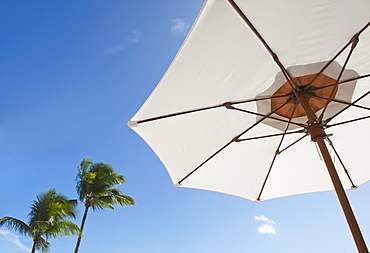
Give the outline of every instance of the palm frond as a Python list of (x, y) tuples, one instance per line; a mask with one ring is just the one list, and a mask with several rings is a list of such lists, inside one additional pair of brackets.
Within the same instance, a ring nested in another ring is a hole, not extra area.
[(30, 220), (30, 225), (37, 221), (43, 221), (56, 222), (60, 220), (68, 217), (72, 218), (76, 218), (76, 213), (75, 208), (78, 202), (73, 200), (68, 200), (64, 195), (57, 193), (55, 189), (51, 189), (38, 195), (36, 199), (31, 206), (31, 210), (28, 216), (29, 216)]
[(50, 203), (49, 208), (50, 215), (57, 221), (68, 217), (73, 218), (75, 219), (76, 217), (76, 210), (75, 212), (76, 205), (74, 201), (62, 200), (58, 201), (56, 201), (52, 203)]
[(45, 253), (49, 251), (50, 251), (50, 243), (47, 241), (42, 237), (38, 237), (38, 240), (36, 245), (36, 249), (41, 251), (41, 252)]
[(121, 206), (134, 205), (136, 204), (135, 200), (131, 197), (126, 195), (120, 194), (119, 196), (118, 194), (113, 196), (115, 196), (115, 200), (116, 202), (114, 203)]
[(87, 170), (90, 165), (93, 164), (90, 158), (89, 157), (85, 157), (81, 162), (79, 166), (78, 167), (79, 170)]
[(83, 193), (83, 189), (85, 189), (85, 184), (87, 183), (91, 183), (95, 175), (91, 173), (88, 172), (89, 168), (92, 164), (91, 160), (89, 157), (85, 157), (81, 162), (79, 166), (78, 167), (78, 173), (76, 179), (77, 183), (76, 188), (77, 191), (79, 196), (81, 195), (80, 192), (81, 190)]
[(78, 235), (80, 234), (80, 230), (78, 226), (74, 223), (70, 221), (66, 220), (62, 220), (64, 221), (59, 221), (59, 222), (55, 224), (46, 231), (45, 236), (47, 238), (57, 238), (63, 236)]
[(30, 223), (31, 225), (34, 221), (41, 220), (48, 220), (49, 217), (47, 216), (48, 214), (47, 210), (53, 195), (56, 193), (54, 189), (51, 189), (47, 191), (40, 194), (36, 196), (36, 200), (34, 200), (31, 206), (31, 210), (28, 216), (30, 219)]
[(8, 229), (15, 231), (21, 235), (26, 236), (32, 236), (30, 227), (24, 222), (18, 219), (10, 217), (5, 217), (1, 219), (0, 220), (0, 227), (4, 226)]
[(50, 226), (50, 222), (48, 221), (38, 220), (36, 220), (31, 223), (30, 224), (30, 228), (32, 232), (32, 233), (36, 233), (41, 235), (45, 233), (45, 232), (48, 228)]
[(81, 164), (85, 164), (86, 166), (80, 166), (79, 172), (77, 184), (77, 192), (78, 192), (80, 201), (84, 202), (86, 206), (92, 207), (93, 210), (108, 208), (114, 210), (114, 205), (124, 206), (127, 205), (134, 205), (135, 203), (134, 199), (128, 196), (123, 195), (121, 191), (112, 187), (125, 183), (125, 179), (123, 175), (120, 175), (114, 171), (111, 165), (104, 163), (89, 163), (87, 166), (82, 160)]
[(115, 209), (112, 203), (106, 202), (96, 198), (94, 198), (91, 202), (91, 207), (93, 211), (106, 209), (106, 208), (110, 209), (115, 210)]
[(99, 194), (102, 196), (96, 196), (92, 199), (90, 201), (90, 205), (94, 211), (102, 209), (107, 208), (114, 210), (115, 210), (114, 205), (123, 206), (131, 205), (135, 205), (135, 200), (131, 197), (122, 194), (121, 191), (115, 188), (111, 188), (104, 191), (106, 192)]

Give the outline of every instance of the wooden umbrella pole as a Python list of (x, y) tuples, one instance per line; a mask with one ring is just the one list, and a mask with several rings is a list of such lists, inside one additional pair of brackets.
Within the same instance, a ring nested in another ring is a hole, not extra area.
[(326, 165), (337, 195), (345, 216), (353, 237), (359, 253), (369, 253), (364, 239), (350, 204), (343, 187), (332, 160), (324, 139), (326, 136), (322, 123), (318, 122), (316, 116), (308, 102), (309, 98), (308, 94), (301, 93), (299, 97), (299, 102), (303, 108), (306, 113), (309, 123), (308, 131), (310, 135), (312, 140), (318, 144), (319, 148)]
[(369, 252), (354, 214), (341, 182), (331, 158), (323, 137), (320, 136), (315, 139), (319, 147), (321, 153), (323, 157), (327, 168), (334, 186), (335, 190), (349, 226), (356, 245), (359, 253), (367, 253)]

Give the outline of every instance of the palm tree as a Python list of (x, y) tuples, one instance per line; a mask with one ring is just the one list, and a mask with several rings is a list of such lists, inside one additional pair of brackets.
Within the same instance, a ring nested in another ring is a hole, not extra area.
[(117, 174), (109, 164), (101, 163), (92, 163), (89, 158), (84, 158), (78, 167), (77, 184), (76, 188), (80, 201), (84, 203), (85, 208), (80, 228), (81, 233), (78, 237), (74, 253), (78, 252), (82, 237), (82, 234), (89, 209), (92, 208), (93, 211), (100, 210), (107, 208), (115, 210), (114, 205), (124, 206), (129, 205), (135, 205), (135, 200), (129, 196), (123, 195), (121, 191), (112, 187), (125, 183), (124, 176)]
[(53, 238), (57, 238), (63, 236), (74, 235), (78, 235), (80, 230), (79, 230), (78, 226), (70, 221), (66, 220), (66, 218), (76, 218), (75, 208), (77, 203), (78, 202), (69, 200), (64, 196), (56, 192), (54, 188), (37, 195), (37, 199), (33, 201), (29, 215), (28, 213), (29, 220), (28, 224), (18, 219), (10, 217), (5, 217), (0, 220), (0, 227), (5, 226), (9, 229), (13, 230), (24, 236), (28, 236), (33, 238), (33, 244), (31, 253), (37, 252), (35, 251), (40, 249), (43, 253), (49, 250), (50, 243), (46, 239)]

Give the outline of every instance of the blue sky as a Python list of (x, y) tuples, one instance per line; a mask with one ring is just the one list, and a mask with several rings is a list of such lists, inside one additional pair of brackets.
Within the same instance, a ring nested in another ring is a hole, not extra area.
[[(26, 221), (30, 206), (36, 195), (50, 188), (55, 188), (70, 198), (76, 198), (75, 183), (78, 163), (88, 155), (93, 161), (110, 163), (118, 173), (125, 175), (127, 183), (120, 187), (124, 194), (135, 197), (137, 206), (89, 213), (80, 253), (109, 253), (116, 252), (139, 253), (166, 253), (241, 252), (262, 253), (355, 252), (355, 246), (334, 192), (308, 194), (271, 200), (256, 204), (244, 199), (219, 193), (173, 187), (166, 170), (152, 151), (126, 124), (152, 91), (171, 62), (202, 5), (203, 0), (160, 0), (154, 1), (134, 0), (26, 1), (1, 1), (0, 16), (0, 179), (0, 217), (12, 216)], [(370, 185), (366, 184), (354, 191), (347, 192), (365, 237), (370, 243), (370, 202), (369, 197)], [(32, 241), (4, 228), (0, 228), (0, 252), (22, 253), (31, 251)], [(52, 253), (73, 252), (76, 237), (67, 237), (51, 241)], [(82, 214), (82, 205), (79, 209), (78, 225)]]

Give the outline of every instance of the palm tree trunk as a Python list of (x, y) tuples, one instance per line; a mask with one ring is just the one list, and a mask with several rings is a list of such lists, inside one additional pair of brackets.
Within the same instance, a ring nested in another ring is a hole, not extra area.
[(36, 248), (37, 242), (36, 240), (33, 240), (33, 245), (31, 251), (31, 253), (35, 253), (36, 252)]
[(88, 210), (90, 206), (85, 206), (85, 209), (81, 224), (80, 229), (80, 233), (78, 237), (74, 253), (78, 253), (79, 247), (81, 242), (83, 230), (85, 225), (86, 217), (87, 219)]

